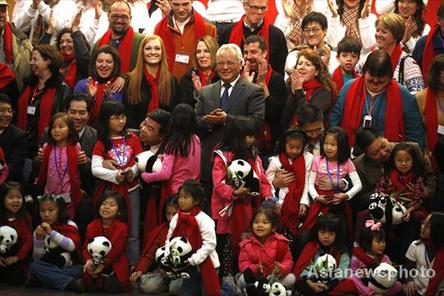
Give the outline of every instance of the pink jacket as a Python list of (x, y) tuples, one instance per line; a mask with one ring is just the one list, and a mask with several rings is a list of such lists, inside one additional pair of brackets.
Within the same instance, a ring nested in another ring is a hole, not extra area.
[[(231, 233), (229, 215), (220, 215), (220, 211), (234, 201), (233, 191), (236, 189), (233, 186), (226, 184), (227, 168), (225, 163), (221, 156), (215, 153), (212, 175), (213, 183), (213, 189), (211, 202), (212, 216), (213, 219), (218, 221), (216, 229), (216, 232), (220, 234), (227, 233)], [(260, 158), (256, 157), (253, 168), (260, 181), (260, 197), (265, 198), (272, 197), (271, 185), (267, 178)], [(234, 157), (232, 152), (220, 152), (224, 155), (228, 162), (228, 166)], [(246, 209), (245, 213), (247, 221), (250, 221), (252, 217), (252, 209)]]
[[(261, 244), (254, 235), (251, 235), (240, 243), (239, 270), (243, 273), (248, 267), (256, 275), (257, 267), (260, 263), (264, 266), (265, 276), (268, 277), (273, 270), (276, 262), (276, 257), (283, 258), (279, 263), (278, 261), (281, 271), (280, 277), (284, 277), (289, 274), (293, 266), (293, 259), (288, 244), (288, 240), (283, 236), (274, 232), (266, 241), (264, 245)], [(281, 254), (277, 254), (278, 243), (284, 243), (286, 246), (285, 251)]]
[[(353, 272), (351, 279), (358, 291), (359, 295), (372, 296), (375, 292), (365, 285), (362, 281), (357, 275), (357, 270), (364, 270), (368, 267), (359, 259), (355, 256), (352, 256), (351, 262), (350, 266)], [(384, 293), (384, 295), (396, 295), (402, 288), (400, 281), (396, 281), (393, 287)], [(382, 258), (381, 262), (385, 262), (391, 264), (390, 258), (385, 254)]]

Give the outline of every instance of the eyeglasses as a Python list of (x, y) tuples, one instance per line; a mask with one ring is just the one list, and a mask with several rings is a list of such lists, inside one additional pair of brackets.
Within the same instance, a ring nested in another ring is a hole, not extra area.
[(321, 30), (321, 28), (319, 27), (314, 27), (312, 28), (305, 28), (304, 27), (303, 32), (307, 34), (313, 33), (314, 34), (318, 34)]
[(247, 4), (250, 9), (257, 11), (265, 11), (267, 10), (267, 6), (258, 6), (252, 5), (247, 2), (246, 4)]
[(236, 62), (232, 61), (218, 61), (216, 62), (217, 66), (218, 66), (222, 67), (226, 65), (230, 67), (232, 67), (236, 64), (237, 64)]
[(114, 15), (110, 15), (110, 16), (112, 20), (116, 20), (120, 19), (125, 21), (129, 20), (130, 17), (127, 15), (120, 15), (112, 14)]

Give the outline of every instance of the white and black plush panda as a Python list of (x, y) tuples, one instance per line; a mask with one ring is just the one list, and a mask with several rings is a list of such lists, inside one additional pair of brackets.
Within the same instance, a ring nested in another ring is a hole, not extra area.
[(159, 267), (167, 272), (168, 277), (172, 279), (178, 278), (182, 278), (186, 279), (190, 277), (190, 275), (187, 271), (190, 267), (188, 260), (193, 253), (192, 247), (190, 243), (186, 237), (175, 237), (167, 244), (168, 248), (167, 250), (165, 246), (157, 249), (155, 256), (156, 260), (159, 264)]
[(45, 244), (44, 249), (44, 254), (41, 259), (41, 260), (55, 265), (59, 267), (70, 266), (72, 265), (72, 261), (71, 254), (62, 248), (58, 246), (58, 244), (52, 240), (51, 240), (49, 236), (47, 235), (44, 240)]
[(15, 250), (18, 249), (13, 247), (17, 245), (18, 239), (18, 235), (15, 229), (9, 226), (1, 226), (0, 229), (0, 256), (4, 257), (8, 257), (13, 255), (19, 250)]
[(94, 266), (97, 266), (102, 262), (106, 255), (108, 255), (112, 248), (112, 245), (110, 241), (104, 236), (98, 236), (93, 238), (88, 242), (87, 249), (92, 258), (92, 259)]
[(227, 174), (228, 180), (234, 187), (238, 188), (244, 185), (244, 187), (249, 188), (251, 193), (259, 193), (259, 179), (249, 163), (246, 161), (241, 159), (237, 159), (232, 161), (228, 167), (228, 172)]
[(332, 278), (337, 267), (337, 263), (335, 258), (332, 255), (328, 254), (323, 254), (316, 259), (314, 266), (315, 271), (317, 271), (310, 277), (316, 281), (321, 281), (324, 283), (326, 283)]
[(397, 225), (402, 223), (402, 217), (406, 211), (406, 208), (399, 202), (392, 198), (386, 193), (374, 193), (370, 195), (370, 203), (368, 207), (371, 216), (374, 220), (379, 222)]
[(151, 151), (149, 150), (140, 153), (136, 155), (135, 160), (137, 164), (138, 168), (140, 172), (157, 172), (161, 170), (162, 168), (162, 163), (161, 159), (157, 157), (158, 156)]
[(269, 292), (269, 296), (289, 296), (293, 293), (291, 291), (287, 291), (286, 287), (282, 284), (278, 282), (274, 282), (274, 283), (270, 285)]
[(378, 294), (384, 294), (388, 290), (393, 287), (393, 286), (397, 280), (397, 271), (394, 267), (387, 263), (383, 262), (374, 269), (370, 276), (369, 282), (368, 283), (368, 287)]

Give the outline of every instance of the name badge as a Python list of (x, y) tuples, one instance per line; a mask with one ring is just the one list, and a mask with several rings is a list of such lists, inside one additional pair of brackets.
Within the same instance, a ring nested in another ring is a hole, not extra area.
[(176, 54), (175, 61), (179, 63), (186, 64), (190, 63), (189, 62), (190, 56), (185, 54)]
[(34, 115), (36, 111), (36, 107), (34, 106), (28, 106), (27, 109), (27, 114), (32, 115)]
[(442, 125), (438, 125), (437, 132), (438, 134), (443, 135), (444, 135), (444, 126)]

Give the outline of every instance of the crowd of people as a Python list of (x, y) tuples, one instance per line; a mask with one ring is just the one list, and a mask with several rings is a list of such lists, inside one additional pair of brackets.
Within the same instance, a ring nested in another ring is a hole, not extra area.
[[(297, 295), (439, 295), (444, 292), (444, 73), (444, 4), (440, 6), (431, 26), (424, 21), (425, 0), (207, 0), (0, 0), (0, 283), (83, 292), (123, 293), (136, 289), (148, 294), (168, 292), (175, 295), (268, 295), (271, 284), (277, 283)], [(99, 239), (104, 241), (100, 261), (90, 245)], [(390, 276), (376, 276), (373, 271), (381, 268)], [(388, 272), (396, 268), (398, 277)]]

